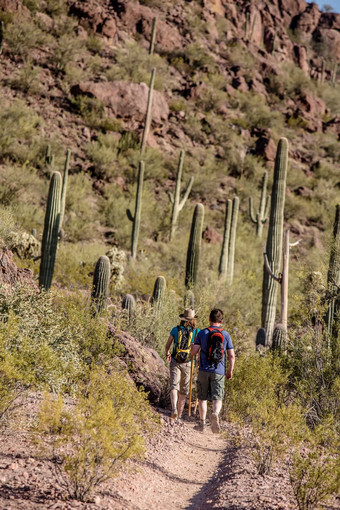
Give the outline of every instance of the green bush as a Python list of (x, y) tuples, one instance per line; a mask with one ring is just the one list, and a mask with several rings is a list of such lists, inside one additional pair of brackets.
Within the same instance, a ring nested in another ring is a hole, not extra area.
[(10, 86), (14, 89), (20, 90), (26, 94), (35, 95), (41, 93), (41, 87), (39, 79), (39, 73), (41, 72), (41, 68), (39, 66), (35, 66), (32, 60), (27, 59), (22, 67), (18, 70), (14, 76), (10, 81)]
[(145, 394), (138, 391), (127, 375), (114, 369), (109, 373), (98, 367), (92, 370), (89, 379), (76, 403), (73, 410), (62, 409), (60, 399), (52, 407), (56, 411), (51, 413), (51, 398), (47, 398), (41, 406), (37, 428), (40, 433), (41, 441), (48, 442), (51, 453), (61, 459), (62, 465), (55, 464), (65, 484), (71, 497), (83, 501), (87, 500), (95, 488), (104, 481), (115, 476), (126, 459), (141, 458), (145, 449), (145, 433), (151, 434), (156, 429), (156, 419), (147, 403)]
[(53, 40), (50, 36), (42, 31), (34, 22), (27, 19), (21, 19), (20, 22), (16, 21), (7, 25), (5, 32), (5, 39), (8, 45), (9, 50), (13, 56), (29, 57), (31, 50), (35, 48), (45, 47)]

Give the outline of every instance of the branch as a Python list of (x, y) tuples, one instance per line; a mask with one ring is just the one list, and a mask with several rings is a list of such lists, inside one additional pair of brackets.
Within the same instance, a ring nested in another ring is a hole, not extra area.
[(263, 251), (265, 267), (269, 275), (276, 281), (280, 283), (281, 283), (282, 279), (282, 275), (278, 276), (280, 277), (275, 276), (270, 267), (267, 255), (264, 247), (263, 246)]

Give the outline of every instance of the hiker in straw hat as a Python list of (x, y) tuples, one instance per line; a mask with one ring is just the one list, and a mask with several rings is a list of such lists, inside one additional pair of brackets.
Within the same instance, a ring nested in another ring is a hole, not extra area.
[[(170, 396), (172, 408), (171, 418), (175, 420), (181, 418), (187, 396), (189, 392), (191, 361), (191, 347), (199, 330), (196, 326), (196, 321), (197, 317), (193, 309), (185, 309), (183, 313), (178, 316), (181, 320), (179, 325), (172, 328), (170, 335), (166, 343), (165, 348), (166, 359), (170, 364)], [(173, 343), (172, 352), (169, 351)]]

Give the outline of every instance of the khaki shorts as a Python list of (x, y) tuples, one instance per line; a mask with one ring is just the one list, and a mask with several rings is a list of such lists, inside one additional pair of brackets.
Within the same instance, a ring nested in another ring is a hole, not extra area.
[(224, 396), (225, 376), (211, 372), (199, 370), (197, 380), (197, 392), (199, 400), (222, 400)]
[(187, 396), (189, 392), (190, 378), (190, 374), (191, 362), (185, 363), (179, 363), (171, 357), (170, 370), (170, 390), (174, 389)]

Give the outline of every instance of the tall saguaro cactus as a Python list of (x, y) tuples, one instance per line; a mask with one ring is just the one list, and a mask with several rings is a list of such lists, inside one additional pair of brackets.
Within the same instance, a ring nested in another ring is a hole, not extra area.
[(224, 280), (226, 279), (228, 263), (229, 253), (230, 227), (231, 228), (232, 204), (232, 202), (229, 198), (226, 203), (226, 207), (224, 227), (224, 231), (221, 252), (219, 266), (219, 277)]
[(231, 220), (230, 231), (229, 246), (229, 250), (227, 270), (227, 285), (231, 285), (233, 281), (234, 271), (235, 247), (236, 243), (236, 239), (237, 223), (239, 207), (239, 199), (236, 195), (233, 199)]
[(140, 153), (141, 157), (143, 156), (145, 149), (150, 128), (152, 119), (152, 103), (154, 84), (156, 72), (156, 68), (153, 68), (152, 71), (149, 87), (149, 91), (148, 96), (146, 113), (145, 120), (144, 129), (141, 142)]
[(257, 237), (262, 237), (263, 225), (267, 222), (268, 218), (270, 196), (269, 195), (266, 197), (267, 180), (268, 180), (267, 172), (264, 172), (262, 180), (261, 196), (260, 201), (259, 209), (256, 215), (254, 215), (253, 202), (253, 197), (249, 197), (249, 212), (251, 220), (256, 226), (256, 233)]
[(170, 235), (170, 242), (172, 239), (174, 233), (176, 229), (178, 216), (180, 212), (184, 206), (187, 199), (190, 193), (194, 179), (192, 176), (190, 179), (187, 188), (183, 196), (182, 200), (180, 200), (180, 193), (182, 173), (184, 157), (185, 152), (181, 149), (179, 160), (177, 173), (175, 191), (173, 195), (170, 191), (168, 194), (171, 204), (173, 205), (172, 210), (171, 220)]
[(340, 281), (340, 204), (337, 204), (336, 209), (333, 231), (333, 239), (331, 247), (328, 275), (327, 281), (328, 285), (329, 301), (326, 319), (328, 331), (333, 337), (337, 337), (337, 333), (339, 329), (340, 319), (340, 299), (339, 295)]
[(61, 177), (60, 172), (53, 172), (50, 183), (45, 218), (43, 236), (42, 240), (41, 259), (39, 278), (39, 286), (48, 291), (50, 288), (53, 276), (55, 261), (58, 239), (60, 216)]
[(60, 224), (59, 227), (60, 230), (62, 228), (65, 210), (66, 199), (67, 185), (68, 177), (69, 165), (71, 153), (72, 152), (68, 149), (66, 154), (66, 158), (64, 167), (64, 171), (62, 184), (61, 199)]
[(201, 245), (202, 232), (204, 215), (204, 208), (203, 204), (197, 204), (194, 211), (193, 216), (187, 254), (186, 266), (185, 283), (186, 288), (190, 288), (195, 286), (197, 282), (199, 264)]
[(94, 309), (98, 314), (105, 309), (107, 305), (107, 300), (109, 292), (110, 271), (110, 259), (104, 255), (100, 256), (96, 264), (93, 279), (93, 288), (91, 296)]
[[(286, 181), (288, 162), (288, 142), (286, 138), (281, 138), (278, 145), (277, 150), (274, 171), (274, 178), (271, 197), (271, 207), (266, 250), (268, 262), (272, 272), (278, 275), (281, 265), (283, 234), (284, 209), (285, 199)], [(262, 300), (262, 312), (261, 325), (266, 331), (266, 343), (271, 346), (274, 323), (275, 322), (278, 282), (271, 277), (264, 264), (263, 273)]]
[(157, 17), (154, 17), (153, 19), (152, 26), (150, 42), (149, 51), (149, 55), (153, 55), (155, 43), (156, 33)]
[(129, 220), (133, 222), (132, 234), (131, 243), (131, 255), (134, 260), (137, 254), (138, 239), (139, 235), (140, 223), (142, 202), (142, 198), (144, 175), (144, 162), (140, 160), (139, 166), (138, 179), (136, 196), (135, 209), (135, 213), (133, 217), (129, 208), (126, 212)]

